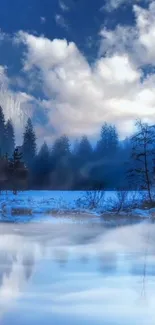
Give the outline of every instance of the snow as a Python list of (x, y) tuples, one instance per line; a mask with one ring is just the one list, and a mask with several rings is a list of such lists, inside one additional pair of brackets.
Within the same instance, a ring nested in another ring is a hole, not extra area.
[[(86, 214), (89, 216), (96, 216), (96, 220), (99, 220), (99, 217), (103, 214), (113, 210), (114, 207), (118, 205), (118, 199), (117, 192), (113, 191), (109, 191), (105, 192), (104, 197), (98, 204), (97, 206), (90, 210), (89, 199), (86, 192), (82, 191), (26, 191), (24, 192), (20, 192), (16, 195), (14, 195), (10, 192), (5, 193), (3, 192), (0, 196), (0, 220), (12, 220), (19, 221), (19, 219), (24, 222), (32, 220), (36, 221), (43, 217), (49, 219), (59, 214), (61, 217), (69, 215), (73, 217), (75, 214), (78, 218), (81, 213), (84, 218)], [(126, 202), (126, 208), (128, 208), (134, 199), (134, 204), (136, 204), (142, 200), (142, 193), (138, 192), (129, 192)], [(135, 216), (148, 217), (150, 212), (147, 210), (144, 211), (137, 208), (132, 210), (131, 216)]]

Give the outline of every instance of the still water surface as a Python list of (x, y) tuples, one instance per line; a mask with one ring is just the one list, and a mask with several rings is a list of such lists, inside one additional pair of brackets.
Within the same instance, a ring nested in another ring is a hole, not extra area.
[(151, 224), (143, 224), (112, 228), (107, 229), (99, 224), (75, 224), (61, 223), (53, 224), (46, 222), (35, 224), (0, 224), (0, 324), (5, 325), (15, 324), (20, 325), (52, 325), (88, 325), (96, 325), (100, 324), (111, 325), (155, 325), (155, 314), (154, 310), (155, 302), (155, 226)]

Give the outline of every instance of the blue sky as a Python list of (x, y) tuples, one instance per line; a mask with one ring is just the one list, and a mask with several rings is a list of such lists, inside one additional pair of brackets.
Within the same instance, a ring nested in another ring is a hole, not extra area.
[(122, 139), (132, 132), (135, 119), (139, 117), (148, 122), (155, 121), (154, 67), (155, 57), (155, 2), (150, 0), (71, 0), (0, 0), (0, 103), (4, 109), (6, 118), (11, 117), (16, 125), (16, 133), (19, 140), (22, 129), (28, 116), (33, 120), (39, 142), (46, 141), (51, 144), (55, 137), (65, 133), (73, 139), (85, 133), (94, 140), (99, 133), (101, 125), (106, 121), (110, 123), (115, 123)]

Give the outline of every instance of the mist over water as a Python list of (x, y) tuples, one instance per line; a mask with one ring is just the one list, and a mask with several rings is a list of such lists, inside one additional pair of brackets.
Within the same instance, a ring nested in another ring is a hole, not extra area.
[(110, 325), (147, 324), (154, 325), (155, 321), (154, 307), (155, 303), (155, 225), (148, 223), (107, 229), (98, 224), (59, 223), (55, 224), (45, 222), (36, 224), (1, 224), (0, 235), (0, 324), (7, 325), (14, 324), (18, 325), (65, 324), (106, 324)]

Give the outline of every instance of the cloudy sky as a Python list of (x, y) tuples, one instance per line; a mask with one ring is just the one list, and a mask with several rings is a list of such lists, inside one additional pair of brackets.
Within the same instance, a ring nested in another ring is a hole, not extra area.
[(66, 133), (72, 138), (85, 134), (95, 139), (99, 133), (101, 125), (105, 122), (115, 123), (119, 130), (119, 135), (123, 138), (132, 132), (135, 119), (139, 117), (148, 122), (155, 122), (155, 2), (150, 0), (13, 0), (0, 0), (0, 102), (5, 112), (6, 118), (11, 117), (16, 125), (16, 134), (19, 135), (29, 115), (34, 123), (38, 139), (41, 142), (45, 140), (49, 143), (57, 136)]

